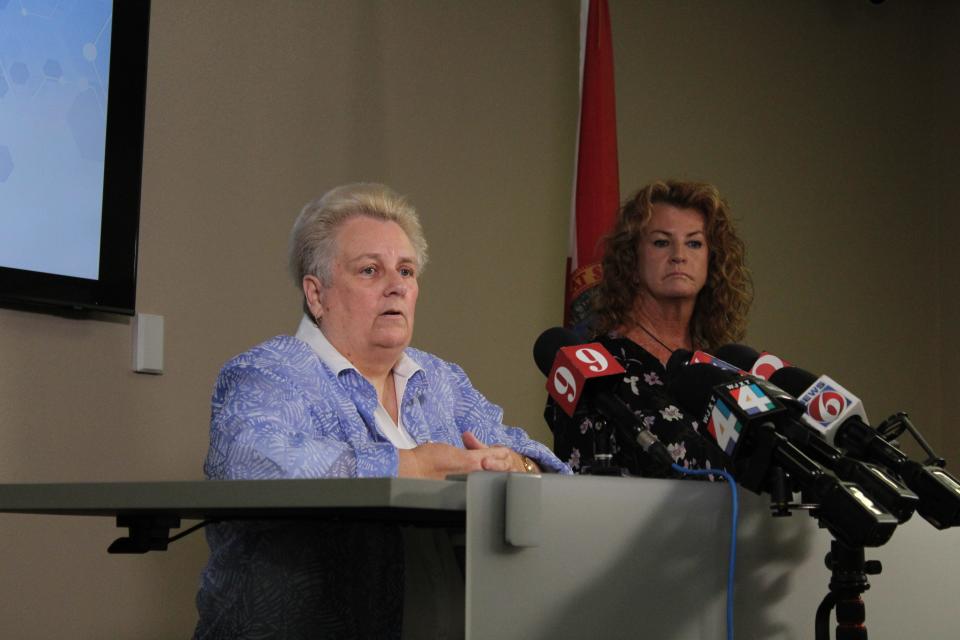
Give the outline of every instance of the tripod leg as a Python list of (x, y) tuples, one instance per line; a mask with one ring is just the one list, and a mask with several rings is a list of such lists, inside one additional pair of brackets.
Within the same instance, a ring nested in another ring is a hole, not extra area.
[(836, 603), (836, 599), (833, 592), (829, 592), (823, 599), (817, 609), (815, 620), (815, 640), (830, 640), (830, 635), (829, 625), (830, 623), (830, 614)]
[(831, 543), (831, 550), (825, 558), (825, 564), (832, 571), (828, 594), (818, 608), (816, 616), (816, 640), (829, 640), (829, 620), (831, 608), (836, 610), (836, 640), (867, 640), (867, 632), (865, 621), (865, 605), (861, 596), (869, 587), (867, 573), (879, 573), (881, 569), (877, 561), (865, 562), (864, 547), (849, 547), (834, 539)]

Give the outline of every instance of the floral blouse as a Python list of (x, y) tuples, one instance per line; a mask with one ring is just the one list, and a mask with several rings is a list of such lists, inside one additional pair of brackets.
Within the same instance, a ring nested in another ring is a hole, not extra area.
[[(666, 391), (666, 369), (654, 356), (628, 338), (612, 334), (598, 339), (627, 371), (612, 391), (667, 448), (677, 464), (689, 469), (730, 468), (730, 460), (707, 433), (700, 434), (699, 416), (687, 415)], [(642, 451), (632, 446), (622, 447), (612, 426), (604, 427), (604, 419), (586, 398), (577, 408), (572, 419), (552, 399), (548, 399), (544, 416), (554, 435), (554, 450), (560, 459), (566, 461), (575, 473), (586, 473), (593, 462), (596, 453), (612, 453), (612, 466), (620, 468), (627, 475), (652, 477), (663, 476), (664, 471), (651, 463)]]

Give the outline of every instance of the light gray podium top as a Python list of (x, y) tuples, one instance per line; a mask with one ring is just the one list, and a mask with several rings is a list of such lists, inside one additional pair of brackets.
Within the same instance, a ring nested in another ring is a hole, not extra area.
[(425, 519), (443, 522), (463, 522), (466, 509), (465, 482), (390, 478), (365, 478), (358, 479), (255, 480), (20, 484), (0, 484), (0, 513), (18, 513), (87, 516), (114, 516), (122, 514), (164, 513), (186, 519), (296, 517), (348, 511), (361, 515), (365, 513), (408, 519)]

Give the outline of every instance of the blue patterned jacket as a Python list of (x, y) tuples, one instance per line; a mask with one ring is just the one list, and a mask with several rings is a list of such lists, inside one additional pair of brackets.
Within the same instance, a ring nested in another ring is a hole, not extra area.
[[(212, 398), (210, 446), (204, 469), (209, 479), (321, 478), (326, 477), (396, 477), (399, 459), (396, 447), (378, 431), (373, 414), (378, 404), (375, 388), (355, 370), (345, 370), (337, 378), (306, 343), (291, 336), (278, 336), (230, 360), (221, 371)], [(545, 446), (530, 439), (523, 430), (502, 425), (502, 410), (485, 399), (471, 384), (461, 368), (425, 352), (410, 348), (405, 351), (422, 369), (410, 378), (399, 406), (405, 427), (416, 443), (437, 442), (462, 447), (461, 433), (469, 430), (487, 445), (504, 445), (535, 460), (546, 471), (569, 473), (569, 469)]]
[[(197, 601), (199, 619), (194, 638), (399, 638), (403, 604), (403, 542), (396, 526), (345, 522), (263, 522), (217, 523), (206, 528), (211, 557), (202, 575)], [(397, 476), (398, 450), (378, 431), (373, 413), (377, 406), (376, 389), (355, 370), (345, 370), (337, 377), (305, 342), (290, 336), (276, 336), (226, 363), (218, 378), (212, 400), (210, 447), (203, 470), (209, 479), (250, 479)], [(470, 383), (462, 368), (412, 347), (405, 352), (422, 368), (410, 377), (400, 404), (405, 428), (418, 444), (433, 441), (462, 447), (461, 433), (469, 430), (487, 445), (504, 445), (537, 461), (543, 470), (571, 473), (545, 446), (530, 439), (523, 430), (501, 425), (502, 410), (485, 399)]]

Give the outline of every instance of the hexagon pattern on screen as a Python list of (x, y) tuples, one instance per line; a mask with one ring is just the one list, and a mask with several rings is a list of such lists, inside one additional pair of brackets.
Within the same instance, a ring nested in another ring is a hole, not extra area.
[[(112, 25), (112, 2), (108, 0), (0, 0), (0, 183), (15, 184), (17, 189), (7, 189), (9, 200), (4, 202), (5, 225), (10, 229), (26, 229), (42, 218), (54, 235), (68, 228), (99, 229), (102, 199), (104, 153), (106, 145), (106, 117)], [(99, 232), (62, 237), (55, 263), (41, 265), (44, 272), (95, 279), (99, 265)], [(35, 252), (24, 251), (15, 238), (27, 237), (13, 232), (0, 236), (0, 253), (7, 267), (36, 270)], [(76, 175), (99, 176), (95, 179), (73, 185)], [(35, 162), (38, 146), (43, 147), (45, 162)]]

